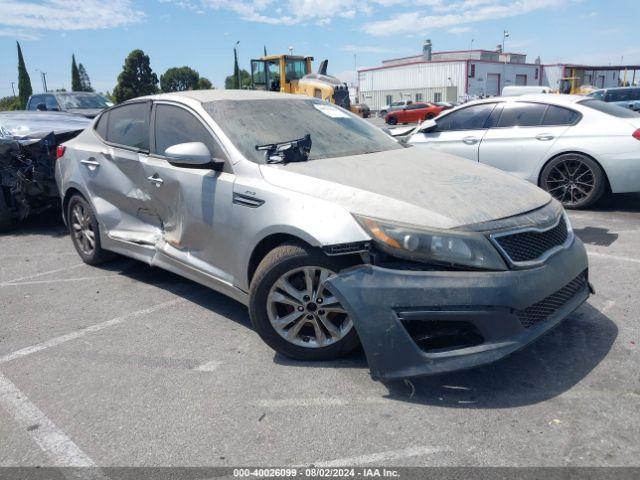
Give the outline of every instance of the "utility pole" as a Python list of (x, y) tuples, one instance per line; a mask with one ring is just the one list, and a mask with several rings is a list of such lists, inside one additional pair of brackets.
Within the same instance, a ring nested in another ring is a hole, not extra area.
[(13, 94), (13, 97), (17, 96), (15, 94), (14, 82), (11, 82), (11, 86)]
[(504, 55), (505, 51), (505, 40), (510, 37), (510, 33), (506, 30), (503, 31), (502, 49), (502, 52)]
[(41, 72), (42, 77), (42, 81), (44, 90), (44, 92), (48, 92), (48, 90), (46, 80), (46, 72)]
[(473, 45), (474, 41), (473, 37), (470, 42), (470, 45), (469, 50), (472, 51), (473, 49)]

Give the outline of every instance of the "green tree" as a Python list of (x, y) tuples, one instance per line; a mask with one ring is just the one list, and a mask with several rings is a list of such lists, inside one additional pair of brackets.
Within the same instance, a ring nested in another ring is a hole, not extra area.
[(81, 91), (88, 92), (94, 92), (94, 89), (92, 88), (90, 79), (87, 73), (85, 68), (81, 62), (78, 66), (79, 78), (80, 76)]
[(21, 49), (19, 42), (15, 42), (17, 43), (18, 59), (18, 86), (19, 96), (18, 94), (20, 108), (22, 109), (26, 108), (27, 102), (33, 91), (32, 88), (29, 75), (27, 71)]
[(113, 91), (113, 97), (119, 103), (129, 99), (144, 95), (152, 94), (157, 92), (158, 77), (152, 70), (150, 66), (150, 59), (142, 50), (136, 49), (131, 52), (125, 60), (122, 71), (118, 77), (118, 82)]
[(205, 77), (200, 77), (198, 81), (197, 89), (199, 90), (203, 90), (212, 89), (214, 88), (210, 80)]
[(75, 59), (75, 55), (72, 55), (71, 76), (71, 91), (75, 92), (82, 91), (82, 85), (79, 70)]
[[(243, 89), (247, 89), (251, 87), (251, 77), (248, 71), (241, 69), (239, 73), (240, 73), (241, 85)], [(225, 77), (225, 89), (237, 89), (237, 75), (236, 74)]]
[(187, 66), (177, 67), (169, 68), (160, 78), (160, 84), (162, 92), (172, 92), (198, 89), (199, 73)]
[(20, 110), (20, 101), (18, 97), (14, 96), (8, 96), (0, 98), (0, 111), (15, 110)]

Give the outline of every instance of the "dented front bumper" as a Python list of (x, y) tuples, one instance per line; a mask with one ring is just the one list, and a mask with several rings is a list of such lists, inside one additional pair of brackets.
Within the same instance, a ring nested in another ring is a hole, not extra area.
[(328, 287), (345, 307), (353, 321), (366, 354), (372, 376), (377, 379), (387, 380), (459, 370), (493, 362), (520, 349), (557, 325), (588, 298), (591, 288), (588, 282), (586, 250), (577, 237), (570, 247), (559, 252), (537, 268), (496, 272), (466, 271), (409, 271), (393, 270), (370, 265), (358, 266), (340, 273), (327, 281)]

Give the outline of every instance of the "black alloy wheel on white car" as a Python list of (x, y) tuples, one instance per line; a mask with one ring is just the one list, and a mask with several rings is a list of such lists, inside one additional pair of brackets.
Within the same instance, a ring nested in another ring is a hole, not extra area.
[(552, 159), (543, 169), (540, 180), (540, 187), (547, 191), (567, 208), (572, 209), (578, 209), (588, 207), (598, 201), (606, 191), (606, 180), (604, 172), (597, 162), (585, 155), (578, 153), (566, 153)]

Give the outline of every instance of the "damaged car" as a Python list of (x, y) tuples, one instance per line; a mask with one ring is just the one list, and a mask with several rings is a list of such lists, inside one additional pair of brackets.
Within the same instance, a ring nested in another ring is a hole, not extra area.
[(66, 143), (56, 165), (56, 177), (73, 245), (87, 264), (103, 263), (113, 251), (170, 271), (215, 289), (247, 305), (251, 320), (259, 336), (278, 353), (300, 360), (328, 360), (344, 356), (362, 344), (373, 377), (385, 380), (457, 370), (495, 361), (527, 345), (563, 320), (590, 296), (586, 253), (560, 203), (538, 187), (492, 168), (445, 154), (402, 144), (352, 113), (315, 98), (270, 92), (214, 90), (165, 94), (134, 99), (106, 110), (80, 135)]
[(58, 145), (74, 137), (90, 123), (87, 119), (64, 113), (18, 112), (0, 112), (0, 231), (7, 231), (17, 222), (29, 216), (59, 206), (59, 199), (54, 176), (54, 167)]

